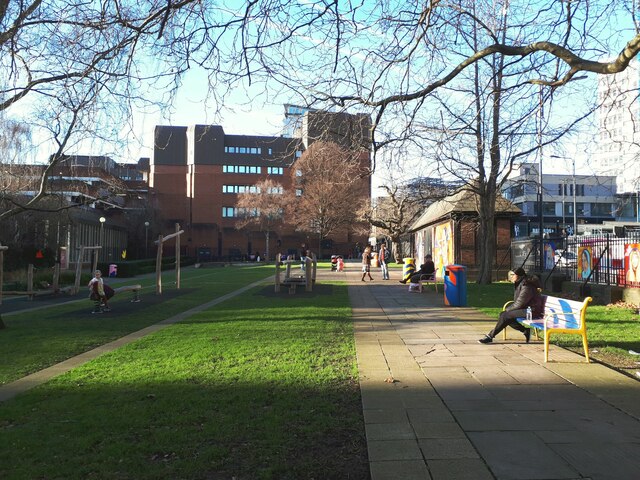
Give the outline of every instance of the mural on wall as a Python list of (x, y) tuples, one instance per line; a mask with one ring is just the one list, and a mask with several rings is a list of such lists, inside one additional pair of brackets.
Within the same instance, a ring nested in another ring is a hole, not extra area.
[(452, 222), (448, 222), (441, 224), (434, 227), (434, 241), (433, 258), (437, 272), (442, 266), (449, 265), (454, 263), (453, 233), (452, 226)]
[(416, 256), (418, 264), (422, 262), (426, 253), (425, 250), (425, 230), (420, 230), (422, 231), (417, 232), (415, 237), (416, 249)]
[(625, 272), (625, 283), (628, 285), (636, 285), (640, 283), (640, 244), (636, 243), (637, 244), (625, 244), (625, 252), (624, 256), (625, 266), (624, 264)]
[(544, 242), (544, 270), (550, 270), (554, 268), (555, 262), (555, 244), (552, 242)]
[(582, 279), (586, 279), (590, 276), (592, 268), (592, 249), (589, 245), (588, 247), (582, 246), (578, 248), (578, 261), (577, 270), (578, 278)]

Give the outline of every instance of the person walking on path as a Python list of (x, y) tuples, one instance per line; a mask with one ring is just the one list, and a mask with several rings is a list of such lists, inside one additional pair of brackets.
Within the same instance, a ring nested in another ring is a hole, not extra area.
[(374, 281), (370, 273), (371, 263), (371, 246), (367, 246), (364, 250), (362, 254), (362, 281), (365, 281), (365, 276), (369, 276), (370, 281)]
[(379, 257), (378, 257), (381, 269), (382, 275), (382, 280), (389, 280), (388, 264), (387, 264), (390, 253), (386, 246), (386, 242), (382, 241), (379, 252)]
[(528, 344), (530, 340), (530, 329), (525, 327), (516, 320), (518, 318), (525, 318), (527, 307), (531, 307), (533, 318), (539, 318), (543, 316), (544, 312), (544, 303), (539, 291), (540, 283), (537, 277), (528, 277), (523, 268), (519, 268), (509, 274), (509, 280), (515, 283), (514, 301), (501, 312), (498, 320), (494, 328), (486, 335), (477, 342), (487, 344), (492, 342), (496, 335), (509, 326), (523, 333)]

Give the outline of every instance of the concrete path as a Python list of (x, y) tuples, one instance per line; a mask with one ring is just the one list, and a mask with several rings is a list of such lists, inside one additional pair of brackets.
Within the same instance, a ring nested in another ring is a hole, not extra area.
[(350, 265), (346, 274), (353, 313), (362, 399), (372, 480), (448, 479), (583, 479), (640, 480), (640, 382), (598, 364), (586, 364), (583, 357), (553, 346), (548, 365), (543, 362), (542, 341), (525, 344), (522, 334), (510, 329), (509, 340), (483, 345), (476, 342), (496, 322), (469, 308), (443, 307), (442, 294), (436, 295), (431, 285), (429, 292), (409, 293), (407, 287), (398, 283), (399, 272), (392, 273), (392, 280), (382, 282), (380, 272), (372, 272), (376, 281), (364, 283), (355, 265)]

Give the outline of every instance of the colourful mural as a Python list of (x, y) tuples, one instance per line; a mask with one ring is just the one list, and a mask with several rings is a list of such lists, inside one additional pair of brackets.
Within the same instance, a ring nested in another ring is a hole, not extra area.
[(586, 279), (590, 276), (592, 268), (592, 249), (590, 246), (586, 247), (582, 246), (578, 248), (578, 257), (577, 274), (579, 279)]
[(625, 244), (625, 252), (624, 256), (625, 266), (625, 283), (628, 285), (638, 285), (640, 282), (640, 244)]
[(434, 227), (434, 238), (433, 259), (436, 267), (436, 271), (440, 271), (441, 267), (446, 265), (450, 265), (454, 263), (453, 235), (452, 226), (452, 222), (447, 222)]

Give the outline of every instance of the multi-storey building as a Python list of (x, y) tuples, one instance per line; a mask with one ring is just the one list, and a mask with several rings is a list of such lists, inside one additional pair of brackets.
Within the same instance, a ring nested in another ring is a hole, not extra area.
[[(542, 174), (542, 210), (544, 234), (557, 235), (565, 232), (571, 234), (574, 230), (574, 219), (579, 234), (583, 231), (586, 224), (601, 224), (605, 221), (614, 221), (616, 214), (616, 176), (550, 174)], [(504, 196), (522, 210), (522, 215), (514, 222), (514, 237), (539, 236), (539, 211), (538, 188), (539, 183), (538, 164), (522, 164), (515, 175), (509, 178), (503, 190)]]
[(640, 86), (640, 73), (637, 61), (632, 61), (627, 69), (615, 75), (598, 75), (598, 126), (597, 147), (593, 167), (594, 171), (599, 175), (610, 175), (617, 177), (617, 190), (621, 193), (637, 192), (640, 188), (640, 102), (638, 98), (638, 93)]
[[(238, 216), (237, 203), (239, 194), (253, 191), (257, 182), (266, 179), (272, 179), (282, 186), (282, 193), (292, 190), (292, 167), (310, 143), (319, 140), (331, 141), (350, 148), (366, 147), (361, 157), (363, 164), (370, 165), (369, 143), (370, 119), (363, 115), (310, 111), (301, 109), (297, 114), (299, 137), (248, 136), (226, 134), (222, 126), (215, 125), (173, 126), (157, 126), (155, 130), (154, 153), (149, 165), (149, 185), (153, 202), (163, 219), (168, 233), (176, 222), (185, 230), (184, 253), (206, 259), (243, 257), (266, 250), (264, 233), (237, 229)], [(271, 252), (298, 252), (303, 243), (309, 243), (307, 235), (286, 224), (270, 237)], [(333, 246), (345, 254), (353, 240), (352, 232), (346, 231), (331, 239)], [(371, 190), (370, 181), (367, 176), (365, 194), (368, 200)]]

